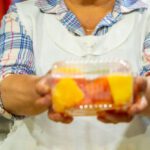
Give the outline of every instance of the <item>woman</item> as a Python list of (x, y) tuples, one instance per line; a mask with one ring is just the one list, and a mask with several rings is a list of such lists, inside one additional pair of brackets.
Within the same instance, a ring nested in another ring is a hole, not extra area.
[[(83, 117), (75, 118), (73, 122), (68, 125), (57, 123), (55, 122), (70, 123), (73, 118), (65, 114), (56, 114), (51, 109), (50, 92), (50, 88), (47, 83), (49, 82), (49, 77), (47, 72), (50, 71), (52, 64), (57, 61), (72, 58), (90, 57), (96, 59), (115, 57), (127, 60), (131, 63), (134, 72), (143, 75), (148, 75), (149, 67), (149, 51), (150, 45), (149, 18), (150, 14), (148, 6), (148, 2), (143, 2), (139, 0), (119, 0), (115, 1), (99, 0), (31, 0), (11, 6), (10, 10), (3, 20), (0, 35), (0, 66), (1, 84), (0, 88), (2, 103), (5, 110), (4, 115), (10, 118), (17, 118), (29, 116), (35, 117), (28, 117), (22, 121), (16, 121), (13, 129), (8, 136), (5, 141), (1, 144), (0, 148), (4, 150), (49, 150), (47, 149), (56, 150), (98, 150), (96, 149), (120, 150), (127, 149), (138, 150), (136, 149), (145, 150), (149, 147), (149, 124), (150, 108), (149, 104), (150, 98), (149, 92), (150, 88), (150, 77), (139, 77), (135, 78), (135, 102), (127, 113), (119, 112), (106, 112), (98, 115), (99, 122), (92, 117)], [(116, 125), (110, 123), (118, 123), (123, 122)], [(143, 96), (137, 99), (142, 94)], [(135, 116), (133, 120), (130, 120)], [(131, 121), (130, 123), (124, 123)]]

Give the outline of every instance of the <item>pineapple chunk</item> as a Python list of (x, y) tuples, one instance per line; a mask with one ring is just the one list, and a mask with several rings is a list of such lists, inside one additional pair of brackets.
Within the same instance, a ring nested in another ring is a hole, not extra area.
[(132, 97), (133, 87), (133, 79), (131, 75), (115, 74), (110, 74), (112, 75), (108, 75), (108, 82), (109, 82), (112, 95), (114, 102), (114, 104), (118, 106), (120, 105), (124, 105), (130, 102)]
[(66, 110), (64, 109), (70, 108), (80, 103), (84, 97), (84, 95), (80, 88), (79, 88), (77, 84), (73, 79), (69, 78), (65, 78), (63, 79), (62, 79), (57, 83), (52, 92), (52, 97), (54, 110), (57, 112), (63, 112)]

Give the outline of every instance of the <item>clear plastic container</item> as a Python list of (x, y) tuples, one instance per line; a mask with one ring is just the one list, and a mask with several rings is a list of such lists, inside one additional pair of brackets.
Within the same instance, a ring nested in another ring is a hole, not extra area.
[(98, 111), (113, 110), (121, 109), (125, 110), (132, 104), (133, 94), (133, 80), (132, 71), (130, 65), (126, 61), (120, 60), (93, 60), (74, 60), (58, 62), (53, 65), (51, 75), (52, 99), (53, 107), (54, 111), (62, 113), (66, 112), (74, 116), (83, 116), (96, 115)]

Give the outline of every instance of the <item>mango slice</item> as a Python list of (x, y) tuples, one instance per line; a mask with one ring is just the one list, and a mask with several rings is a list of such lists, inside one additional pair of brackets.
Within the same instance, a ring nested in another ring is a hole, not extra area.
[(70, 108), (80, 103), (84, 97), (84, 95), (82, 91), (78, 86), (77, 84), (73, 79), (69, 78), (64, 78), (59, 81), (58, 82), (55, 86), (52, 92), (53, 107), (56, 112), (63, 112), (66, 110), (64, 109)]
[(132, 97), (133, 87), (133, 79), (131, 75), (115, 74), (110, 74), (112, 75), (108, 75), (108, 82), (109, 82), (112, 95), (115, 105), (124, 105), (130, 102)]

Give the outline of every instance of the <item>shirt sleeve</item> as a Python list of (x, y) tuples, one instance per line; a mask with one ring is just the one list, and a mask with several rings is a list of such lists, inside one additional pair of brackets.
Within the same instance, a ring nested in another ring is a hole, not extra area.
[(150, 34), (149, 32), (145, 38), (143, 47), (142, 56), (142, 68), (140, 74), (143, 75), (150, 75)]
[(34, 61), (33, 46), (32, 39), (27, 32), (25, 28), (22, 24), (19, 18), (19, 16), (17, 12), (17, 7), (14, 5), (12, 5), (9, 10), (7, 14), (3, 17), (3, 19), (1, 23), (0, 34), (0, 79), (3, 79), (6, 75), (11, 74), (35, 74), (35, 66)]

